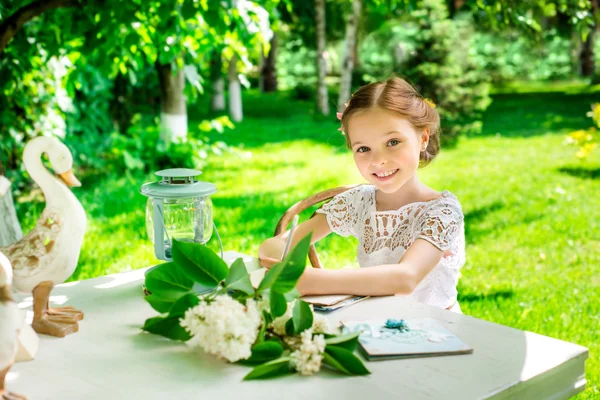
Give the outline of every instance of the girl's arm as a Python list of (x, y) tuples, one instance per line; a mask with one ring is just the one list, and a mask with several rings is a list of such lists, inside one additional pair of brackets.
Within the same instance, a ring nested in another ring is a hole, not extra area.
[[(316, 242), (331, 233), (331, 230), (324, 214), (316, 214), (314, 217), (298, 225), (295, 230), (292, 240), (290, 249), (294, 247), (302, 238), (312, 232), (311, 244)], [(258, 256), (260, 264), (265, 267), (269, 268), (281, 260), (281, 256), (285, 247), (286, 242), (290, 232), (288, 230), (279, 235), (266, 240), (259, 246)]]
[(408, 249), (398, 264), (389, 264), (365, 268), (334, 270), (307, 268), (297, 284), (297, 288), (301, 295), (336, 294), (345, 294), (379, 296), (399, 294), (405, 295), (411, 293), (424, 278), (440, 261), (444, 252), (429, 242), (423, 239), (417, 239)]

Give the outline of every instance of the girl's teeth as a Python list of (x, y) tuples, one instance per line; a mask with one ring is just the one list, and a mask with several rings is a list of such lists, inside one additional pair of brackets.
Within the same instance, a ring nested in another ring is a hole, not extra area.
[(389, 176), (396, 172), (398, 170), (391, 170), (393, 171), (389, 171), (381, 174), (374, 174), (377, 176), (381, 178)]

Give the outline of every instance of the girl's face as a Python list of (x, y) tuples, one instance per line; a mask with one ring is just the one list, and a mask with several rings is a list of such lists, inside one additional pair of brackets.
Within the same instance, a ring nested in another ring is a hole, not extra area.
[(419, 164), (421, 150), (428, 140), (428, 132), (419, 132), (415, 130), (409, 121), (380, 108), (372, 108), (360, 112), (352, 116), (348, 122), (347, 129), (355, 162), (361, 174), (366, 180), (384, 193), (393, 193), (397, 191), (416, 174)]

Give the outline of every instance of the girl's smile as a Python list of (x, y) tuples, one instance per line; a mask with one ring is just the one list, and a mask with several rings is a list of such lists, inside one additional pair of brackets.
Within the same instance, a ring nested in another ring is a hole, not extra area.
[(385, 181), (391, 179), (393, 175), (394, 175), (400, 170), (398, 169), (392, 169), (394, 170), (390, 170), (382, 172), (376, 172), (371, 175), (374, 175), (378, 180), (382, 181)]

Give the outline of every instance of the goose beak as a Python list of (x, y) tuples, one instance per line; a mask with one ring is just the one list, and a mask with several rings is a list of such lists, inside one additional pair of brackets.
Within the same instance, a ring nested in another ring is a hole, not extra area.
[(66, 172), (58, 175), (63, 182), (68, 186), (71, 187), (79, 187), (81, 186), (81, 182), (76, 178), (72, 171), (73, 170), (70, 170)]

